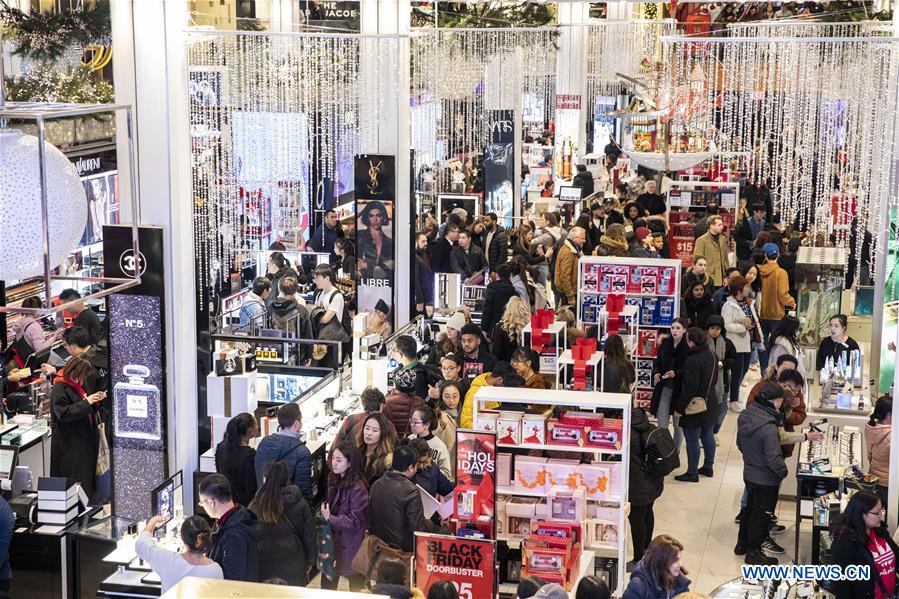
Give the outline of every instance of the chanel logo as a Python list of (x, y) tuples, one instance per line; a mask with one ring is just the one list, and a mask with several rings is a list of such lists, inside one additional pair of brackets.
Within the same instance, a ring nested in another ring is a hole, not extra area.
[(139, 253), (136, 257), (133, 249), (129, 249), (121, 254), (119, 261), (121, 271), (127, 276), (133, 277), (138, 269), (139, 267), (140, 275), (141, 277), (145, 272), (147, 267), (146, 260), (143, 254)]

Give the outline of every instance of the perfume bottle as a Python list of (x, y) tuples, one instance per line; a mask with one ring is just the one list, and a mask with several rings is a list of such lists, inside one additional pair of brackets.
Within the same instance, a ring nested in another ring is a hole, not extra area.
[(114, 434), (120, 437), (151, 440), (156, 441), (161, 440), (161, 419), (160, 392), (159, 388), (145, 383), (145, 379), (150, 376), (150, 371), (147, 367), (142, 365), (131, 364), (123, 366), (123, 374), (129, 378), (127, 382), (119, 382), (114, 387)]

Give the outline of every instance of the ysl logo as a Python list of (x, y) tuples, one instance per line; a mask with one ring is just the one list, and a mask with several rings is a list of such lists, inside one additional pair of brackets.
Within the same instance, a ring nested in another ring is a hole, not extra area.
[(379, 161), (377, 165), (374, 165), (372, 161), (369, 161), (369, 168), (368, 172), (370, 180), (368, 185), (370, 193), (376, 193), (379, 187), (379, 180), (380, 173), (382, 166), (382, 161)]

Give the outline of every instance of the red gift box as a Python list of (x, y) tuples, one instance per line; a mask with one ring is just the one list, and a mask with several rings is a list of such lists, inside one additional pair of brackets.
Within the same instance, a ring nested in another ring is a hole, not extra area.
[(583, 446), (585, 442), (585, 430), (580, 426), (563, 423), (557, 419), (547, 419), (547, 445), (570, 445)]

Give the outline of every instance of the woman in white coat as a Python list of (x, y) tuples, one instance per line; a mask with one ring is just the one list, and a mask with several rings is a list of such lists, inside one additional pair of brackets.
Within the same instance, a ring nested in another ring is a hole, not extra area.
[(724, 321), (728, 339), (733, 343), (736, 353), (736, 358), (731, 377), (730, 396), (731, 407), (739, 406), (739, 394), (741, 383), (749, 368), (752, 349), (764, 349), (761, 330), (757, 313), (749, 297), (750, 291), (749, 281), (744, 277), (738, 276), (732, 279), (729, 285), (729, 296), (723, 306), (721, 314)]

